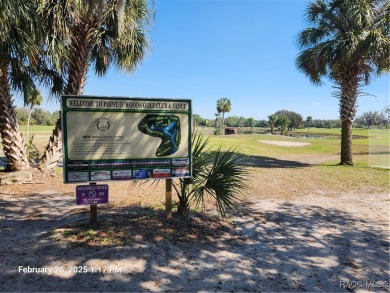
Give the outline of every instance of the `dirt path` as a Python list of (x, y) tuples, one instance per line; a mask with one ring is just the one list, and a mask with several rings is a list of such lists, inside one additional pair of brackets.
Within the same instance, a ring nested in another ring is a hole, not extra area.
[[(322, 179), (321, 174), (313, 176), (314, 172), (322, 172), (309, 168), (313, 164), (334, 158), (311, 156), (278, 159), (262, 157), (254, 157), (247, 160), (251, 174), (251, 184), (240, 210), (229, 220), (224, 229), (217, 229), (205, 238), (200, 229), (195, 240), (178, 240), (173, 234), (153, 237), (165, 233), (163, 220), (157, 223), (144, 207), (152, 205), (162, 206), (164, 198), (164, 184), (160, 182), (153, 186), (147, 184), (135, 187), (129, 183), (110, 184), (110, 204), (105, 208), (99, 209), (99, 221), (105, 222), (127, 217), (132, 220), (126, 231), (131, 236), (125, 245), (84, 244), (65, 237), (56, 237), (57, 233), (72, 225), (88, 222), (88, 208), (74, 205), (74, 185), (63, 185), (61, 177), (45, 177), (39, 173), (33, 173), (36, 184), (32, 185), (0, 186), (0, 292), (31, 291), (177, 291), (226, 292), (257, 291), (362, 292), (389, 292), (389, 244), (390, 197), (388, 193), (371, 191), (369, 186), (348, 192), (341, 186), (333, 186)], [(45, 272), (27, 272), (31, 269), (46, 270)], [(133, 216), (143, 214), (139, 219)]]
[[(286, 199), (276, 197), (264, 199), (249, 196), (241, 212), (230, 220), (231, 229), (205, 240), (183, 242), (170, 239), (151, 239), (145, 236), (153, 227), (134, 227), (134, 232), (137, 240), (122, 247), (93, 246), (79, 245), (62, 239), (54, 240), (52, 233), (53, 229), (65, 227), (67, 223), (88, 221), (85, 207), (75, 207), (73, 194), (44, 191), (28, 196), (16, 196), (2, 192), (0, 196), (0, 230), (1, 234), (0, 255), (0, 291), (200, 291), (305, 291), (350, 292), (345, 286), (371, 287), (370, 291), (389, 292), (389, 194), (362, 195), (346, 194), (331, 198), (317, 195)], [(52, 270), (44, 273), (25, 273), (19, 269), (35, 268)], [(117, 215), (128, 213), (132, 207), (123, 207), (116, 211)], [(99, 218), (104, 221), (111, 214), (107, 208)], [(112, 205), (124, 206), (117, 197)], [(80, 268), (78, 273), (68, 269)]]

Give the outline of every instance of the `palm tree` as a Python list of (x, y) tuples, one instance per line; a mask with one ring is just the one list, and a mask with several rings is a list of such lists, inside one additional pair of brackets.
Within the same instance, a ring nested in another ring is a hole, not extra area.
[(357, 98), (361, 93), (360, 88), (369, 83), (373, 75), (379, 75), (390, 70), (390, 43), (389, 34), (390, 28), (389, 15), (390, 5), (388, 0), (317, 0), (308, 4), (306, 11), (306, 20), (312, 26), (299, 33), (298, 42), (302, 51), (297, 58), (296, 63), (297, 68), (306, 74), (313, 84), (318, 85), (322, 84), (321, 78), (326, 76), (331, 79), (337, 91), (334, 95), (339, 99), (340, 117), (342, 123), (341, 138), (341, 165), (353, 165), (352, 154), (352, 124), (356, 114)]
[(39, 23), (34, 5), (34, 1), (12, 0), (4, 0), (0, 2), (0, 21), (1, 25), (0, 34), (0, 129), (4, 153), (8, 161), (7, 168), (10, 171), (18, 171), (30, 168), (29, 162), (17, 119), (13, 104), (11, 92), (11, 87), (17, 91), (23, 91), (25, 83), (31, 82), (31, 76), (28, 69), (39, 65), (38, 64), (40, 52), (39, 43), (43, 31)]
[(221, 115), (219, 114), (221, 113), (216, 113), (214, 114), (216, 118), (215, 120), (216, 124), (216, 129), (218, 129), (218, 121)]
[(230, 112), (231, 110), (231, 101), (227, 98), (226, 97), (219, 99), (217, 102), (217, 111), (218, 113), (222, 113), (222, 135), (224, 135), (224, 116), (225, 112)]
[(278, 120), (278, 116), (274, 114), (270, 115), (269, 114), (268, 118), (271, 125), (271, 134), (274, 135), (274, 130), (276, 121)]
[(33, 107), (41, 105), (43, 98), (39, 89), (35, 88), (35, 86), (32, 88), (26, 88), (24, 94), (24, 106), (29, 106), (27, 123), (26, 132), (26, 137), (30, 136), (29, 135), (29, 129), (31, 114)]
[(311, 116), (309, 116), (306, 118), (306, 122), (308, 129), (308, 134), (310, 130), (310, 128), (311, 124), (312, 126), (313, 120)]
[(279, 126), (280, 127), (278, 127), (281, 133), (279, 134), (284, 135), (285, 135), (285, 134), (288, 129), (288, 127), (291, 122), (287, 117), (281, 117), (278, 122)]
[[(92, 64), (97, 75), (101, 76), (105, 75), (111, 65), (128, 72), (133, 71), (144, 57), (148, 48), (149, 44), (146, 34), (146, 25), (149, 19), (149, 12), (146, 0), (91, 0), (87, 1), (73, 0), (61, 0), (57, 1), (41, 0), (40, 11), (46, 18), (45, 25), (51, 32), (53, 40), (59, 35), (58, 39), (65, 39), (69, 46), (69, 55), (66, 61), (67, 83), (65, 91), (65, 95), (82, 95), (86, 80), (89, 65)], [(57, 166), (62, 157), (62, 139), (61, 118), (59, 118), (40, 163), (50, 170)]]

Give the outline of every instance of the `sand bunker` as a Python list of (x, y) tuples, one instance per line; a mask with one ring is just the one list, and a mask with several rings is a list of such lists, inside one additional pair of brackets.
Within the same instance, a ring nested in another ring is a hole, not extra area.
[(282, 141), (264, 140), (259, 140), (257, 141), (266, 144), (281, 146), (290, 147), (298, 147), (310, 145), (310, 143), (304, 142), (286, 141)]

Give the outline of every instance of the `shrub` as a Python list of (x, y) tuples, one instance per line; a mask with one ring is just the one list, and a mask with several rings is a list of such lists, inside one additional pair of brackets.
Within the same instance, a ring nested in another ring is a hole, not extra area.
[(216, 151), (212, 151), (209, 146), (210, 138), (205, 138), (203, 134), (195, 133), (193, 137), (193, 170), (192, 177), (179, 179), (179, 182), (173, 184), (179, 200), (177, 204), (177, 214), (183, 219), (188, 220), (190, 211), (190, 202), (193, 200), (198, 208), (204, 201), (208, 197), (215, 201), (218, 212), (222, 216), (235, 209), (241, 193), (247, 186), (246, 182), (247, 178), (247, 171), (240, 163), (241, 157), (236, 149), (230, 149), (224, 153), (220, 146)]

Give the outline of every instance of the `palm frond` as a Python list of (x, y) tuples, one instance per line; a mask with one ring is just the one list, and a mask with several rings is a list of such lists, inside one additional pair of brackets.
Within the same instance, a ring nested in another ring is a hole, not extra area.
[(209, 147), (210, 138), (205, 136), (201, 133), (195, 132), (193, 136), (193, 146), (192, 150), (193, 162), (193, 173), (191, 178), (183, 178), (179, 180), (179, 184), (174, 185), (175, 190), (179, 198), (178, 207), (178, 212), (184, 219), (188, 215), (190, 199), (199, 207), (204, 201), (208, 197), (214, 201), (220, 215), (225, 216), (227, 212), (234, 210), (239, 201), (242, 191), (246, 189), (247, 171), (240, 163), (241, 157), (236, 149), (230, 149), (224, 152), (220, 147), (214, 151)]
[(194, 196), (197, 202), (202, 202), (204, 196), (210, 196), (216, 201), (217, 209), (222, 216), (225, 216), (228, 211), (233, 211), (239, 201), (239, 197), (244, 189), (247, 187), (245, 181), (247, 178), (247, 173), (244, 167), (240, 163), (241, 157), (235, 149), (230, 149), (224, 153), (220, 148), (215, 152), (213, 153), (214, 159), (208, 170), (207, 175), (203, 179), (203, 184), (194, 192)]

